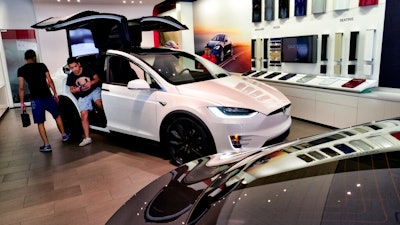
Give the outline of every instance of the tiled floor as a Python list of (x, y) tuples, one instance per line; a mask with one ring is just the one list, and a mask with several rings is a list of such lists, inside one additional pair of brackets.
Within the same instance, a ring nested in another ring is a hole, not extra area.
[[(91, 134), (94, 141), (91, 145), (83, 147), (77, 147), (80, 140), (71, 140), (64, 144), (54, 122), (48, 114), (46, 125), (48, 135), (53, 149), (53, 153), (40, 153), (38, 148), (42, 143), (37, 131), (37, 125), (32, 125), (27, 128), (22, 128), (19, 109), (10, 109), (0, 120), (0, 225), (50, 225), (78, 224), (93, 225), (104, 224), (113, 213), (127, 200), (135, 193), (151, 181), (174, 168), (161, 152), (160, 147), (155, 143), (134, 138), (116, 137), (101, 133)], [(287, 139), (291, 140), (332, 130), (331, 128), (318, 125), (294, 119), (290, 135)]]

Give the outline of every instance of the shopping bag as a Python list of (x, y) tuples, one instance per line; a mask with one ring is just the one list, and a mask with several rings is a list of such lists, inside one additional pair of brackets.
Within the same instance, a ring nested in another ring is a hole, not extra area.
[(23, 112), (21, 114), (22, 125), (23, 127), (27, 127), (31, 125), (30, 115), (25, 111), (27, 110), (23, 110)]

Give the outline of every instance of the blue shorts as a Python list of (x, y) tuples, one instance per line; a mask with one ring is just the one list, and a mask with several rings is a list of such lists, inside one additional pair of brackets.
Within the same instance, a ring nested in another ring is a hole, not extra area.
[(80, 97), (78, 100), (78, 105), (80, 112), (87, 110), (91, 111), (93, 109), (92, 102), (93, 100), (94, 102), (96, 101), (100, 99), (101, 99), (101, 91), (100, 87), (98, 87), (91, 92), (91, 93), (84, 97)]
[(58, 109), (57, 104), (53, 96), (45, 99), (40, 99), (32, 100), (31, 102), (32, 112), (34, 123), (42, 123), (46, 120), (45, 115), (45, 111), (46, 111), (50, 112), (54, 119), (58, 117), (60, 115)]

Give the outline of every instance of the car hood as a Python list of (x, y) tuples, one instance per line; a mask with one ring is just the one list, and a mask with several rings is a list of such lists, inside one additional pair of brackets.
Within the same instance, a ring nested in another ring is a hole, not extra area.
[[(246, 208), (246, 204), (253, 204), (266, 205), (265, 201), (257, 202), (255, 198), (240, 199), (241, 190), (246, 187), (255, 187), (262, 182), (271, 182), (263, 179), (275, 175), (292, 172), (302, 168), (312, 168), (319, 165), (331, 163), (328, 170), (335, 170), (338, 160), (370, 155), (375, 153), (398, 152), (400, 147), (400, 117), (392, 120), (378, 121), (345, 129), (337, 130), (324, 134), (312, 136), (305, 138), (278, 144), (257, 150), (241, 152), (234, 152), (220, 153), (204, 157), (185, 164), (160, 177), (133, 196), (110, 218), (106, 225), (155, 224), (163, 223), (174, 224), (187, 224), (200, 220), (215, 219), (214, 224), (217, 218), (228, 219), (232, 216), (233, 208), (237, 207)], [(320, 158), (312, 158), (306, 154), (312, 149), (325, 149), (329, 146), (335, 146), (379, 135), (384, 136), (386, 140), (390, 140), (391, 145), (379, 145), (372, 151), (368, 150), (348, 152)], [(358, 129), (370, 129), (364, 133), (360, 132), (349, 136), (341, 135), (345, 132), (354, 131)], [(225, 207), (227, 214), (212, 214), (220, 211), (221, 207)], [(329, 191), (329, 185), (324, 185), (325, 191)], [(314, 198), (323, 202), (325, 198)], [(233, 203), (226, 199), (235, 199)], [(209, 215), (205, 214), (210, 211)], [(309, 176), (313, 176), (310, 172)]]
[(277, 109), (287, 106), (291, 101), (279, 91), (273, 87), (264, 83), (251, 79), (237, 75), (232, 75), (222, 78), (210, 80), (177, 86), (178, 91), (183, 95), (190, 96), (199, 99), (207, 99), (210, 103), (218, 106), (233, 107), (241, 107), (251, 109), (265, 114), (269, 114)]

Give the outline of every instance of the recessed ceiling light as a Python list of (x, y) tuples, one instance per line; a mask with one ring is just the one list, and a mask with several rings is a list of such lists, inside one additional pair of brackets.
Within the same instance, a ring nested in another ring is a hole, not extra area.
[(121, 2), (124, 4), (126, 4), (126, 1), (124, 0)]

